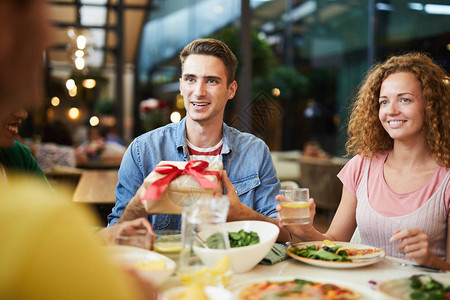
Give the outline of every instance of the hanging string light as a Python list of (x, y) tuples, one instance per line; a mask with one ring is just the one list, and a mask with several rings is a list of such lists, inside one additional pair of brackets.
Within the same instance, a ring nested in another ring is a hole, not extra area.
[(71, 40), (72, 41), (69, 46), (68, 51), (69, 59), (73, 61), (76, 69), (81, 71), (86, 68), (86, 59), (89, 55), (93, 47), (89, 46), (89, 37), (92, 33), (88, 30), (79, 30), (72, 27), (67, 30), (67, 33)]

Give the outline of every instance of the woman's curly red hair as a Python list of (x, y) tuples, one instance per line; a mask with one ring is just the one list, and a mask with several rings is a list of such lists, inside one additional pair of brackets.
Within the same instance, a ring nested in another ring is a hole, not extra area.
[(450, 78), (442, 68), (435, 64), (428, 55), (420, 53), (409, 53), (398, 56), (393, 56), (383, 63), (376, 64), (368, 72), (359, 90), (356, 100), (353, 104), (347, 131), (349, 137), (346, 146), (347, 154), (360, 154), (369, 158), (375, 153), (387, 151), (393, 149), (393, 140), (384, 129), (378, 117), (379, 105), (379, 96), (382, 83), (389, 75), (400, 72), (409, 72), (415, 75), (421, 85), (424, 98), (426, 102), (424, 128), (428, 150), (437, 163), (449, 169), (450, 163), (450, 120), (449, 116), (450, 112), (449, 102), (450, 92)]

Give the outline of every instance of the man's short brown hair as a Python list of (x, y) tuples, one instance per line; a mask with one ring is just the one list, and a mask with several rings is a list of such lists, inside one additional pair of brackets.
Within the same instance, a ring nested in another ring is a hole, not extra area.
[(214, 56), (222, 60), (226, 68), (227, 80), (227, 84), (232, 83), (235, 79), (235, 73), (237, 62), (235, 55), (225, 43), (219, 40), (213, 39), (198, 39), (193, 41), (189, 44), (181, 51), (180, 56), (181, 66), (183, 71), (184, 63), (188, 56), (193, 54), (200, 55), (209, 55)]

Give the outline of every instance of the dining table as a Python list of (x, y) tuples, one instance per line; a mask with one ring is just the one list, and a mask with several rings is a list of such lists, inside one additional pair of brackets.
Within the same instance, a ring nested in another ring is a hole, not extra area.
[(85, 169), (103, 169), (118, 170), (120, 166), (122, 157), (112, 157), (110, 158), (105, 158), (98, 160), (89, 160), (85, 162), (79, 163), (76, 168)]
[(81, 176), (73, 194), (72, 201), (79, 204), (91, 206), (97, 212), (101, 226), (106, 226), (107, 222), (107, 216), (110, 214), (112, 209), (115, 204), (115, 190), (118, 180), (118, 173), (117, 169), (90, 169), (88, 170), (82, 170)]
[(73, 196), (73, 201), (77, 203), (94, 204), (115, 204), (115, 189), (118, 179), (118, 174), (117, 170), (109, 170), (101, 169), (97, 170), (93, 169), (94, 170), (83, 170)]
[[(445, 272), (437, 273), (408, 266), (398, 266), (393, 263), (403, 263), (412, 264), (413, 262), (387, 256), (385, 260), (381, 260), (369, 265), (357, 267), (339, 268), (325, 267), (308, 264), (292, 258), (287, 259), (272, 265), (263, 265), (259, 264), (249, 272), (237, 274), (234, 274), (227, 288), (233, 293), (238, 300), (237, 295), (241, 289), (255, 282), (274, 281), (280, 281), (297, 278), (314, 281), (328, 282), (350, 288), (363, 294), (363, 299), (392, 299), (383, 293), (377, 291), (377, 287), (383, 283), (391, 280), (408, 278), (413, 275), (422, 274), (438, 274), (445, 277), (450, 280), (450, 272)], [(176, 287), (182, 286), (182, 282), (173, 274), (160, 288), (162, 295), (168, 291)]]

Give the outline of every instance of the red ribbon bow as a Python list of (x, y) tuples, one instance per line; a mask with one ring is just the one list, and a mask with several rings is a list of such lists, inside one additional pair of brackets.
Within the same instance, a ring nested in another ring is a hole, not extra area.
[(157, 200), (167, 188), (172, 180), (181, 175), (189, 175), (195, 179), (199, 184), (201, 188), (211, 189), (215, 189), (219, 187), (216, 183), (203, 176), (204, 175), (215, 175), (219, 181), (219, 171), (211, 171), (205, 170), (209, 165), (209, 163), (205, 161), (199, 160), (195, 161), (189, 161), (186, 165), (184, 169), (180, 169), (177, 167), (169, 164), (157, 165), (153, 171), (162, 174), (167, 174), (166, 176), (152, 183), (147, 189), (143, 198), (141, 198), (141, 201), (152, 200)]

